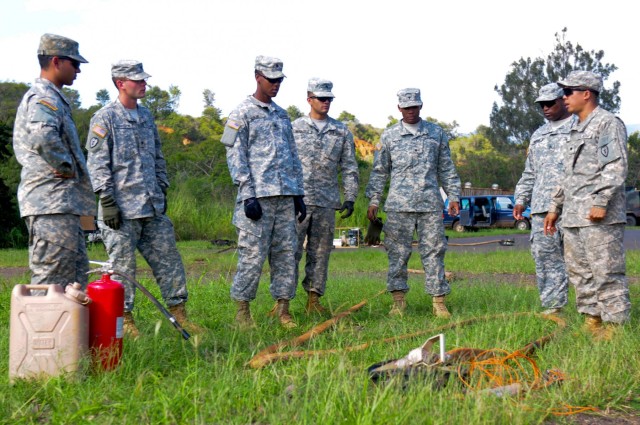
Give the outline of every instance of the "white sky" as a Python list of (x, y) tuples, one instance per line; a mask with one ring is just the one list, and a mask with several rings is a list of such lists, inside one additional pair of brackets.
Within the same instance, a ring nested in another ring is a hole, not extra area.
[(424, 103), (423, 114), (447, 122), (458, 121), (461, 132), (472, 132), (481, 124), (488, 125), (492, 104), (498, 99), (493, 87), (503, 82), (512, 62), (524, 57), (546, 57), (555, 44), (554, 34), (568, 27), (568, 39), (588, 50), (605, 50), (604, 62), (616, 64), (619, 68), (604, 85), (620, 80), (622, 104), (620, 115), (627, 125), (640, 122), (640, 56), (637, 52), (637, 8), (632, 1), (555, 0), (521, 1), (462, 0), (448, 1), (327, 0), (314, 2), (301, 0), (0, 0), (0, 81), (32, 82), (39, 74), (36, 53), (41, 34), (48, 32), (66, 36), (80, 42), (80, 52), (88, 61), (72, 87), (80, 92), (83, 108), (95, 104), (95, 92), (106, 87), (113, 99), (117, 95), (110, 79), (110, 64), (120, 59), (139, 59), (152, 77), (148, 82), (167, 90), (171, 83), (182, 91), (179, 112), (199, 117), (203, 108), (203, 90), (207, 88), (216, 93), (216, 104), (225, 116), (256, 88), (252, 70), (257, 54), (281, 57), (287, 77), (275, 101), (284, 108), (294, 104), (307, 114), (306, 85), (311, 76), (332, 79), (336, 98), (330, 113), (336, 118), (343, 109), (355, 115), (361, 122), (384, 128), (390, 115), (398, 117), (396, 92), (404, 87), (420, 87)]

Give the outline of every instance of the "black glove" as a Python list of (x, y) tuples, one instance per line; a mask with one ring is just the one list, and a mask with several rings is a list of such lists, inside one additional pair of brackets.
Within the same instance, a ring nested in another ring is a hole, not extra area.
[(161, 186), (161, 190), (164, 196), (164, 206), (162, 212), (162, 214), (165, 214), (168, 208), (167, 195), (167, 188), (163, 186)]
[(255, 197), (244, 200), (244, 205), (245, 215), (252, 220), (259, 220), (262, 216), (262, 209), (258, 201)]
[(341, 215), (341, 218), (345, 219), (349, 217), (353, 214), (354, 210), (354, 202), (352, 201), (344, 201), (341, 208), (337, 211), (341, 213), (346, 210), (345, 214)]
[(103, 221), (107, 226), (115, 230), (119, 229), (121, 224), (120, 211), (118, 206), (115, 200), (112, 195), (107, 195), (100, 198), (100, 203), (102, 207), (102, 211)]
[(303, 196), (294, 196), (294, 208), (295, 214), (298, 218), (298, 222), (301, 223), (306, 217), (306, 206), (303, 200)]

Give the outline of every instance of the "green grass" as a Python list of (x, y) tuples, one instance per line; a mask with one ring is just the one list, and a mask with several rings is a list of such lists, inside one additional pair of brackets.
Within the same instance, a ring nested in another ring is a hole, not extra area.
[[(373, 341), (372, 347), (361, 351), (278, 362), (256, 371), (245, 365), (257, 352), (274, 343), (297, 336), (322, 320), (303, 313), (306, 297), (301, 288), (290, 309), (300, 325), (297, 330), (283, 330), (266, 314), (273, 304), (268, 291), (268, 266), (264, 271), (257, 299), (251, 306), (258, 329), (240, 333), (231, 325), (236, 309), (228, 294), (237, 259), (232, 250), (221, 253), (208, 242), (186, 242), (178, 244), (188, 270), (190, 298), (188, 306), (191, 318), (208, 329), (208, 333), (185, 342), (142, 294), (137, 295), (136, 319), (144, 336), (134, 341), (126, 339), (123, 359), (117, 370), (98, 374), (86, 368), (77, 381), (59, 377), (38, 381), (22, 381), (10, 386), (8, 379), (10, 290), (15, 284), (28, 282), (28, 274), (7, 278), (0, 282), (0, 388), (0, 423), (197, 424), (277, 424), (281, 423), (324, 424), (530, 424), (552, 419), (562, 424), (565, 419), (552, 417), (549, 412), (565, 405), (588, 406), (631, 414), (640, 412), (639, 332), (637, 303), (633, 304), (632, 321), (612, 343), (596, 343), (581, 330), (582, 318), (576, 313), (572, 292), (566, 314), (567, 326), (557, 338), (536, 353), (535, 358), (541, 370), (558, 369), (567, 374), (565, 383), (527, 392), (523, 396), (504, 398), (463, 392), (463, 386), (453, 378), (441, 391), (417, 379), (404, 389), (398, 381), (389, 385), (373, 385), (365, 370), (374, 363), (403, 356), (437, 332), (436, 328), (450, 322), (433, 318), (430, 299), (423, 291), (423, 275), (409, 275), (408, 312), (403, 319), (391, 319), (387, 314), (392, 303), (389, 295), (373, 296), (385, 288), (387, 264), (386, 253), (380, 249), (333, 250), (329, 285), (323, 304), (339, 312), (365, 299), (371, 300), (363, 309), (298, 349), (317, 350), (343, 347)], [(501, 274), (533, 274), (533, 262), (528, 251), (499, 251), (484, 253), (447, 253), (447, 271), (471, 273), (472, 277), (454, 281), (447, 301), (456, 321), (505, 313), (540, 311), (536, 286), (505, 281)], [(447, 349), (467, 347), (513, 351), (555, 329), (555, 324), (532, 315), (512, 316), (484, 321), (446, 331)], [(26, 250), (4, 250), (0, 252), (0, 265), (16, 267), (27, 266)], [(139, 260), (140, 281), (158, 297), (158, 291), (143, 260)], [(632, 277), (640, 276), (638, 251), (628, 251), (628, 274)], [(423, 336), (382, 344), (381, 339), (423, 331)], [(92, 259), (106, 259), (101, 245), (94, 245), (89, 253)], [(418, 256), (414, 254), (408, 267), (421, 269)], [(640, 293), (637, 283), (630, 285), (634, 301)]]

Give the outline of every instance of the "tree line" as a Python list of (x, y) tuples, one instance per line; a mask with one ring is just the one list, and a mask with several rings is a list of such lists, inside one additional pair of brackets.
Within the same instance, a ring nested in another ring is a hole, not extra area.
[[(493, 87), (500, 100), (494, 103), (490, 112), (490, 126), (479, 126), (472, 134), (460, 135), (457, 122), (447, 123), (432, 117), (424, 118), (442, 126), (450, 137), (450, 148), (462, 182), (471, 182), (474, 187), (489, 187), (496, 183), (502, 188), (513, 189), (523, 170), (529, 140), (534, 131), (545, 122), (541, 110), (534, 102), (540, 87), (565, 76), (572, 70), (585, 69), (600, 73), (606, 82), (617, 67), (604, 61), (604, 51), (586, 50), (580, 45), (567, 41), (567, 28), (560, 32), (555, 34), (555, 47), (546, 57), (520, 58), (512, 63), (503, 83)], [(172, 185), (179, 186), (199, 200), (208, 199), (229, 205), (231, 210), (235, 197), (235, 191), (227, 169), (224, 146), (219, 142), (224, 128), (225, 119), (215, 104), (215, 93), (209, 89), (203, 90), (203, 111), (200, 117), (179, 114), (177, 110), (181, 93), (176, 85), (165, 90), (157, 86), (149, 86), (142, 104), (151, 110), (159, 129)], [(29, 88), (29, 84), (17, 82), (0, 82), (0, 210), (0, 247), (24, 246), (26, 242), (26, 230), (19, 216), (16, 194), (20, 176), (20, 168), (13, 153), (12, 136), (16, 110), (23, 95)], [(77, 90), (65, 88), (64, 92), (70, 102), (81, 142), (86, 140), (92, 115), (111, 100), (105, 88), (96, 93), (95, 104), (83, 109)], [(342, 111), (336, 118), (346, 124), (360, 142), (376, 145), (383, 130), (361, 122), (349, 111)], [(626, 185), (635, 187), (640, 173), (640, 135), (636, 133), (629, 136), (629, 175)], [(621, 100), (619, 94), (620, 82), (615, 81), (600, 94), (600, 105), (614, 113), (619, 111)], [(362, 186), (366, 185), (372, 158), (358, 157)], [(304, 115), (296, 106), (288, 106), (287, 111), (292, 120)], [(388, 126), (397, 122), (397, 118), (390, 116)]]

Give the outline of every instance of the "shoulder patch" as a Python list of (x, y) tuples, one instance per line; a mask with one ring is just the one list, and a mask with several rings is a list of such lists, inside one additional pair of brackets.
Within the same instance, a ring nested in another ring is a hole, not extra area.
[(53, 111), (57, 111), (58, 109), (56, 106), (49, 102), (43, 99), (42, 99), (37, 102), (37, 103), (41, 104), (50, 109)]
[(92, 129), (91, 131), (97, 135), (102, 138), (105, 138), (108, 133), (108, 131), (104, 128), (99, 125), (95, 125)]
[(227, 126), (235, 130), (238, 130), (240, 126), (240, 124), (235, 121), (231, 120), (228, 120), (227, 122)]

